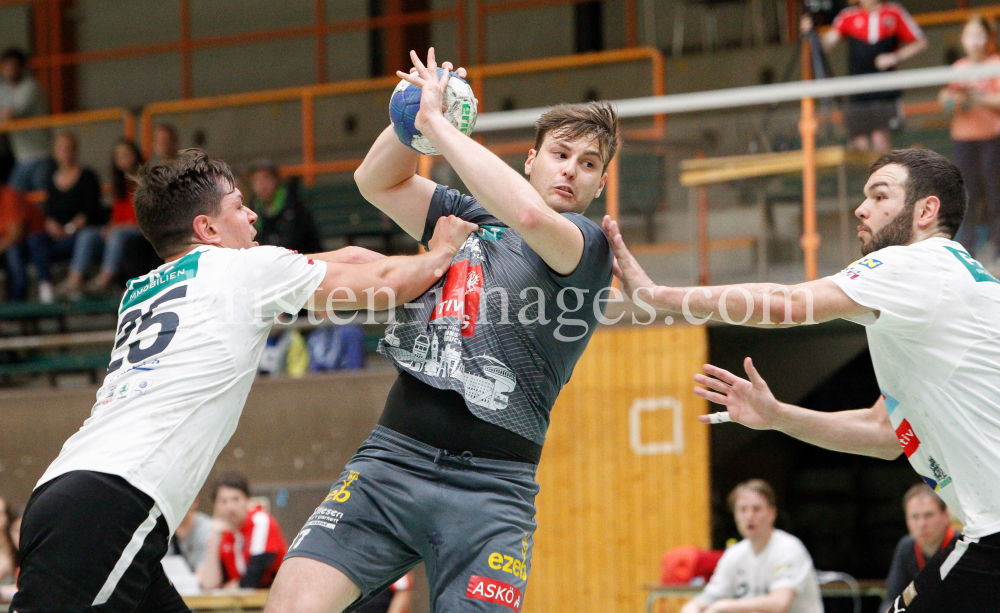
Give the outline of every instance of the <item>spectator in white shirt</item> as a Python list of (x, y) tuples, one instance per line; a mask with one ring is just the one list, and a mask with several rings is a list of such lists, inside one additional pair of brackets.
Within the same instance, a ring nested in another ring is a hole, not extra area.
[(759, 479), (752, 479), (737, 486), (729, 495), (729, 504), (743, 540), (727, 549), (705, 590), (682, 608), (681, 613), (823, 613), (823, 608), (817, 579), (810, 555), (799, 539), (774, 527), (777, 511), (774, 491), (768, 483)]

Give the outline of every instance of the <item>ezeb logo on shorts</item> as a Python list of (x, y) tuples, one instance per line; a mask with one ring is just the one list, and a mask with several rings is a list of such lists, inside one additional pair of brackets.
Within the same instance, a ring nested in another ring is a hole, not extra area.
[(528, 536), (525, 532), (521, 542), (521, 559), (519, 560), (512, 556), (506, 555), (496, 552), (490, 554), (488, 558), (488, 564), (490, 568), (511, 574), (523, 580), (527, 581), (527, 569), (526, 558), (529, 547)]
[(359, 479), (359, 472), (355, 471), (350, 471), (347, 478), (343, 480), (341, 487), (337, 490), (331, 491), (324, 501), (325, 502), (335, 502), (344, 503), (351, 497), (351, 492), (347, 490), (353, 483)]

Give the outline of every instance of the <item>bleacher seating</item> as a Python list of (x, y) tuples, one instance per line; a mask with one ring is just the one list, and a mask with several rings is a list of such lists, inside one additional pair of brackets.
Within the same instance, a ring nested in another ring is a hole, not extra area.
[(394, 222), (364, 199), (353, 180), (346, 182), (332, 183), (309, 188), (302, 188), (301, 193), (305, 205), (312, 215), (321, 239), (346, 239), (348, 244), (355, 244), (357, 237), (368, 236), (382, 237), (388, 250), (392, 236), (403, 232)]

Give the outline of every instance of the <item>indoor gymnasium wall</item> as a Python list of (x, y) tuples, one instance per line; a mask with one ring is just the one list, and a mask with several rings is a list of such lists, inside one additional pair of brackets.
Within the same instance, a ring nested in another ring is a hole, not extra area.
[(658, 582), (660, 556), (671, 547), (688, 544), (706, 548), (710, 545), (708, 428), (695, 419), (707, 410), (706, 402), (693, 394), (693, 376), (707, 359), (707, 336), (705, 327), (677, 326), (603, 328), (596, 333), (555, 405), (539, 472), (538, 521), (525, 607), (527, 613), (550, 611), (599, 612), (632, 612), (643, 610), (644, 585)]

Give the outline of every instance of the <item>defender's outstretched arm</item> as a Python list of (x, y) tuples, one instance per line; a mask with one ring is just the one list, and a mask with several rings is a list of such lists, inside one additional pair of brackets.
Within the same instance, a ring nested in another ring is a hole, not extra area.
[(695, 375), (695, 382), (704, 386), (695, 388), (696, 395), (726, 407), (728, 412), (699, 416), (701, 423), (712, 424), (732, 421), (754, 429), (768, 429), (780, 431), (805, 442), (831, 450), (891, 460), (897, 458), (902, 451), (889, 417), (887, 408), (882, 397), (870, 408), (829, 413), (811, 410), (777, 401), (748, 356), (743, 363), (749, 380), (737, 376), (723, 369), (707, 364), (703, 367), (707, 375)]
[(313, 256), (328, 262), (326, 277), (315, 293), (307, 308), (323, 311), (332, 310), (353, 310), (370, 307), (379, 310), (393, 308), (417, 298), (433, 285), (448, 269), (453, 259), (470, 234), (478, 230), (478, 226), (453, 216), (439, 218), (433, 236), (429, 242), (430, 249), (425, 253), (413, 256), (382, 257), (365, 264), (331, 263), (323, 258), (324, 254)]

